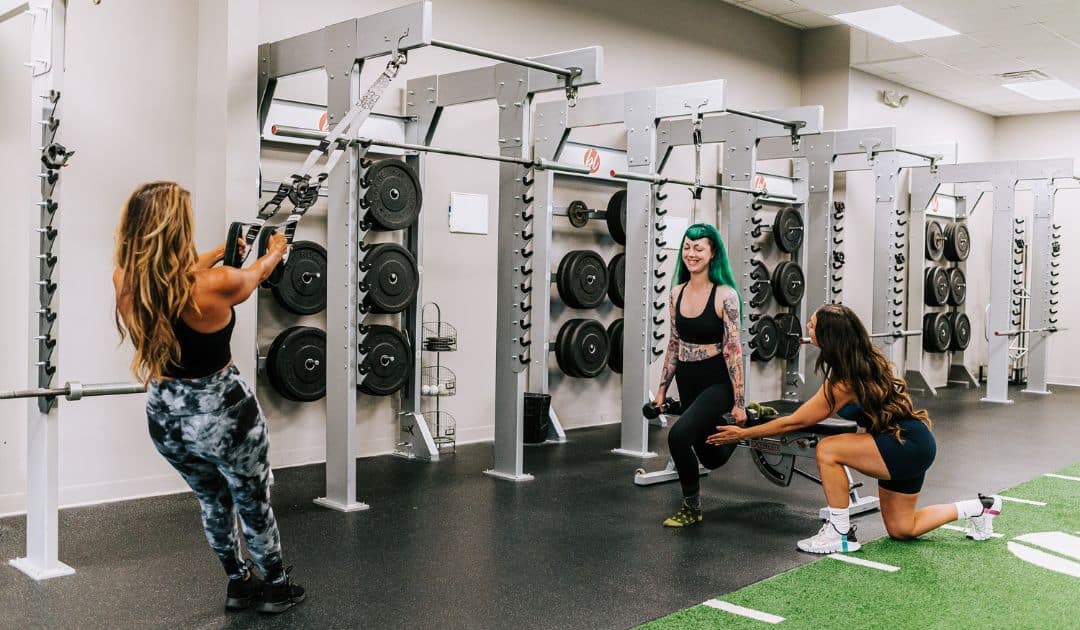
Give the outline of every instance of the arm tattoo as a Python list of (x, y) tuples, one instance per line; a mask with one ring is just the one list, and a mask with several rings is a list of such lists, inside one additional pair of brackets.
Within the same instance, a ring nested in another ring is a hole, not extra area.
[(675, 298), (674, 291), (671, 290), (669, 304), (669, 343), (665, 355), (660, 381), (661, 388), (667, 389), (674, 377), (678, 361), (680, 341), (675, 320)]
[(741, 338), (739, 328), (740, 315), (739, 304), (739, 299), (735, 291), (727, 292), (723, 301), (725, 332), (725, 338), (722, 350), (725, 357), (734, 391), (735, 407), (740, 408), (745, 408), (745, 385)]

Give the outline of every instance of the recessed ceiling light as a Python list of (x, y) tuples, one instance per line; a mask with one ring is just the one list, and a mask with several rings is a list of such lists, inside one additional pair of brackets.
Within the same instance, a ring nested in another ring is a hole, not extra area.
[(1046, 101), (1055, 100), (1080, 99), (1080, 89), (1079, 89), (1060, 80), (1053, 79), (1049, 80), (1002, 84), (1002, 86), (1035, 100)]
[(873, 9), (838, 14), (831, 17), (895, 42), (905, 42), (959, 35), (956, 31), (899, 5)]

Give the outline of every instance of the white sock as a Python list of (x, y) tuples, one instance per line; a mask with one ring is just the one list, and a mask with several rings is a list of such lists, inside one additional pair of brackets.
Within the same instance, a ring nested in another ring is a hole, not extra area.
[(958, 514), (958, 518), (965, 518), (976, 517), (982, 515), (985, 509), (981, 500), (976, 498), (969, 500), (957, 502), (955, 504)]
[(829, 521), (839, 533), (846, 533), (850, 531), (850, 512), (849, 508), (837, 508), (829, 507)]

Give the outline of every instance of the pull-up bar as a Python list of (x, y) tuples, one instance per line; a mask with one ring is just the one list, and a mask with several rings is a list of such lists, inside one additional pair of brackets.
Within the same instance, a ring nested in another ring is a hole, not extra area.
[(1021, 334), (1038, 333), (1044, 332), (1049, 333), (1055, 333), (1061, 331), (1067, 330), (1067, 328), (1054, 326), (1046, 326), (1048, 327), (1025, 329), (1020, 329), (1001, 331), (994, 331), (994, 336), (999, 336), (1010, 337), (1017, 336)]
[(609, 176), (619, 179), (643, 181), (659, 185), (670, 183), (688, 186), (692, 188), (703, 188), (747, 194), (760, 198), (782, 201), (797, 202), (798, 198), (792, 195), (780, 194), (771, 194), (765, 190), (727, 186), (718, 184), (698, 183), (687, 180), (676, 179), (655, 175), (641, 174), (611, 170)]
[[(361, 138), (339, 138), (338, 143), (345, 145), (356, 143), (364, 147), (377, 146), (413, 151), (433, 153), (477, 159), (517, 164), (542, 170), (548, 170), (587, 175), (592, 172), (587, 168), (553, 162), (543, 159), (532, 160), (491, 154), (485, 154), (423, 145), (360, 137)], [(276, 125), (271, 128), (273, 135), (312, 140), (323, 140), (328, 136), (327, 132), (281, 125)]]
[(580, 76), (582, 72), (582, 68), (563, 68), (525, 58), (511, 56), (496, 52), (465, 45), (434, 39), (430, 41), (430, 45), (437, 47), (510, 63), (547, 72), (570, 79)]

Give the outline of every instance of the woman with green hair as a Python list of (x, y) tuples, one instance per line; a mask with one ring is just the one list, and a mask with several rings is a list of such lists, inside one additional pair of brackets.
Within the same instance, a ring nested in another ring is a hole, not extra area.
[(662, 524), (669, 527), (684, 527), (702, 522), (698, 463), (712, 470), (726, 463), (736, 448), (736, 444), (714, 445), (705, 441), (723, 423), (724, 414), (731, 413), (740, 425), (746, 420), (743, 363), (739, 328), (741, 303), (725, 247), (717, 228), (700, 223), (689, 226), (682, 239), (680, 257), (676, 262), (670, 298), (670, 337), (655, 403), (662, 409), (671, 381), (676, 380), (683, 410), (681, 416), (668, 433), (669, 451), (678, 473), (683, 495), (681, 508)]

